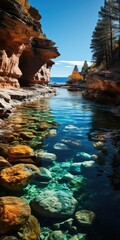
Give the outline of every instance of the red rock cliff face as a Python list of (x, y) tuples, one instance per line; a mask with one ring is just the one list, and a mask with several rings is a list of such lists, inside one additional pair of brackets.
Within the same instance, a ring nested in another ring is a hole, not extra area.
[(112, 104), (119, 105), (120, 103), (120, 72), (104, 71), (102, 72), (95, 72), (88, 74), (87, 79), (87, 87), (85, 91), (81, 94), (87, 99), (92, 100), (100, 103), (107, 104)]
[(120, 74), (118, 73), (114, 74), (116, 73), (111, 74), (113, 73), (109, 71), (104, 71), (102, 72), (96, 73), (92, 73), (87, 76), (87, 85), (88, 89), (101, 90), (101, 91), (116, 92), (120, 92)]
[(26, 0), (0, 0), (0, 88), (19, 87), (21, 82), (25, 85), (29, 83), (48, 83), (50, 74), (49, 76), (50, 69), (53, 63), (50, 59), (55, 58), (60, 55), (59, 54), (56, 47), (54, 47), (55, 43), (45, 38), (42, 32), (41, 26), (39, 21), (41, 17), (38, 11), (34, 8), (30, 6)]

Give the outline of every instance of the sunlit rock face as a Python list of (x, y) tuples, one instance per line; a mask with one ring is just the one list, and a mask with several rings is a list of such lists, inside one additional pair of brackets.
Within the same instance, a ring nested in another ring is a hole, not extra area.
[(82, 95), (87, 99), (99, 102), (99, 103), (103, 103), (119, 105), (120, 103), (120, 73), (118, 72), (113, 73), (109, 71), (104, 71), (95, 73), (97, 72), (90, 73), (87, 77), (87, 88), (83, 93)]
[(106, 72), (93, 73), (88, 75), (87, 78), (87, 87), (91, 89), (101, 90), (103, 91), (116, 92), (120, 92), (120, 73), (119, 75), (115, 75), (108, 71), (104, 71)]
[[(0, 88), (9, 88), (11, 87), (16, 88), (20, 87), (18, 79), (22, 78), (21, 79), (25, 85), (36, 79), (39, 80), (37, 83), (41, 83), (40, 79), (42, 75), (38, 74), (38, 73), (44, 64), (44, 72), (48, 72), (53, 63), (50, 59), (57, 57), (59, 54), (56, 48), (54, 43), (50, 40), (46, 39), (42, 31), (41, 25), (39, 21), (41, 16), (37, 10), (29, 5), (28, 1), (24, 0), (1, 0), (0, 3)], [(48, 76), (46, 79), (46, 73), (43, 81), (48, 82)]]
[(35, 38), (31, 40), (31, 41), (24, 51), (20, 58), (20, 68), (22, 71), (22, 75), (20, 80), (23, 84), (28, 83), (33, 83), (31, 84), (38, 83), (47, 83), (49, 82), (50, 74), (50, 70), (53, 64), (53, 63), (51, 60), (51, 59), (56, 57), (59, 55), (57, 51), (56, 47), (54, 47), (55, 43), (50, 40), (46, 39), (39, 38)]

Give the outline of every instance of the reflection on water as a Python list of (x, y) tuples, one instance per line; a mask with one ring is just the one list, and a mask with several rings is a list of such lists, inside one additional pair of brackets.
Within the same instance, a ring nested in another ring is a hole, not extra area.
[[(78, 233), (81, 232), (87, 234), (86, 239), (91, 240), (118, 240), (120, 235), (120, 180), (120, 156), (119, 152), (120, 146), (119, 128), (120, 118), (113, 115), (109, 112), (107, 107), (92, 103), (82, 98), (80, 92), (69, 92), (64, 89), (60, 89), (58, 95), (53, 97), (50, 99), (41, 100), (40, 102), (31, 103), (24, 105), (16, 110), (14, 114), (6, 121), (6, 128), (1, 130), (1, 137), (0, 142), (2, 146), (22, 144), (27, 144), (37, 151), (41, 149), (56, 154), (57, 160), (53, 166), (49, 165), (47, 167), (50, 171), (52, 175), (52, 179), (47, 186), (35, 185), (28, 186), (25, 193), (23, 193), (22, 197), (29, 201), (29, 199), (45, 189), (60, 189), (68, 192), (72, 192), (73, 196), (77, 199), (79, 204), (78, 209), (86, 209), (94, 211), (96, 215), (96, 220), (93, 226), (88, 229), (78, 229)], [(74, 176), (74, 180), (64, 181), (64, 175), (69, 173)], [(44, 132), (41, 125), (41, 123), (44, 123)], [(77, 234), (72, 233), (73, 236)]]

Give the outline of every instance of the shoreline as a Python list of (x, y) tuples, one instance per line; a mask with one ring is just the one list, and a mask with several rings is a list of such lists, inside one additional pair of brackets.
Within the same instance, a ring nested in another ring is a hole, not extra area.
[(9, 116), (17, 106), (19, 106), (24, 103), (32, 102), (36, 100), (39, 100), (43, 98), (48, 98), (51, 96), (56, 95), (56, 91), (53, 87), (41, 85), (37, 85), (35, 86), (25, 87), (17, 89), (0, 89), (0, 120), (1, 118), (3, 119)]

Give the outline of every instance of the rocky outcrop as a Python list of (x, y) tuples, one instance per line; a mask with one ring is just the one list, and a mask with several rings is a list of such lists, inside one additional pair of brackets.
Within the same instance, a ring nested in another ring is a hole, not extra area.
[(96, 73), (92, 73), (87, 76), (87, 86), (89, 89), (93, 89), (98, 90), (112, 92), (120, 92), (120, 74), (116, 75), (118, 74), (115, 75), (109, 71), (104, 71), (102, 72)]
[(104, 71), (100, 72), (95, 72), (88, 74), (87, 79), (87, 88), (83, 93), (83, 97), (92, 100), (102, 103), (114, 104), (119, 105), (120, 103), (120, 74), (119, 72), (113, 73), (109, 71)]
[[(38, 11), (34, 8), (29, 5), (28, 1), (24, 0), (1, 0), (0, 3), (0, 88), (19, 88), (20, 85), (19, 82), (27, 86), (28, 83), (48, 83), (49, 79), (49, 75), (50, 69), (53, 63), (50, 59), (57, 57), (59, 54), (56, 47), (54, 47), (55, 43), (45, 37), (42, 31), (41, 25), (39, 21), (41, 17)], [(20, 81), (17, 79), (21, 79)]]
[[(15, 90), (13, 89), (1, 89), (0, 94), (0, 117), (7, 117), (12, 113), (14, 108), (19, 105), (21, 105), (21, 103), (30, 102), (43, 98), (47, 98), (51, 96), (51, 95), (55, 95), (55, 89), (51, 88), (47, 86), (42, 86), (38, 87), (38, 83), (37, 85), (33, 87), (21, 88)], [(13, 78), (12, 81), (10, 79), (9, 83), (9, 87), (12, 88), (12, 84)], [(2, 125), (2, 122), (1, 123)]]

